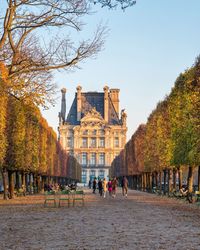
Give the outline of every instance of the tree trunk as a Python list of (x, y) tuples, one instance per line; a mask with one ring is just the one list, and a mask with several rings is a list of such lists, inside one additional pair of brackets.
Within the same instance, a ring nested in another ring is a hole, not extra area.
[(139, 189), (141, 192), (142, 188), (142, 175), (139, 175)]
[(25, 184), (26, 190), (28, 193), (28, 185), (29, 187), (28, 178), (28, 174), (26, 172), (24, 175), (25, 179)]
[(200, 165), (198, 168), (198, 191), (200, 191)]
[(194, 170), (193, 166), (189, 166), (188, 174), (188, 178), (187, 182), (189, 182), (187, 184), (189, 193), (192, 193), (193, 191), (193, 181), (194, 175), (193, 174)]
[(142, 180), (142, 186), (141, 184), (142, 188), (142, 191), (144, 191), (144, 175), (143, 172), (141, 176)]
[(37, 178), (36, 174), (33, 174), (33, 193), (37, 193)]
[(41, 182), (40, 175), (37, 175), (36, 177), (36, 181), (37, 185), (36, 183), (38, 193), (40, 193), (42, 189), (41, 186)]
[(152, 179), (152, 190), (154, 186), (155, 188), (156, 184), (156, 172), (155, 171), (151, 173)]
[(137, 191), (138, 187), (138, 176), (136, 174), (135, 179), (135, 188)]
[(146, 181), (146, 190), (144, 191), (148, 192), (149, 185), (148, 182), (149, 184), (148, 179), (148, 173), (145, 173)]
[(16, 171), (15, 175), (16, 177), (16, 190), (19, 191), (20, 186), (19, 175), (19, 171)]
[(146, 191), (147, 187), (147, 174), (145, 173), (143, 174), (144, 182), (144, 190), (142, 191)]
[(132, 188), (133, 190), (134, 180), (134, 176), (131, 177), (132, 182), (131, 180), (132, 184)]
[(163, 170), (164, 174), (164, 190), (163, 191), (165, 196), (166, 194), (166, 169)]
[(32, 178), (33, 176), (31, 172), (29, 175), (29, 193), (32, 194), (34, 193), (33, 186), (33, 182)]
[(168, 196), (171, 192), (172, 193), (173, 186), (172, 183), (172, 170), (170, 169), (168, 169)]
[(21, 174), (22, 185), (26, 190), (26, 185), (25, 174), (23, 171)]
[(175, 169), (173, 169), (173, 190), (176, 190), (176, 176), (177, 170)]
[(157, 190), (158, 188), (158, 172), (156, 170), (155, 175), (155, 184)]
[(4, 168), (2, 171), (3, 186), (4, 190), (3, 197), (3, 199), (7, 200), (9, 198), (8, 195), (8, 191), (7, 176), (7, 170)]
[(41, 183), (41, 191), (44, 192), (45, 178), (45, 176), (40, 177), (42, 178)]
[(9, 189), (10, 199), (13, 199), (14, 197), (14, 172), (12, 171), (8, 171), (8, 175), (9, 185)]
[(150, 192), (150, 173), (147, 173), (147, 180), (148, 192)]
[(51, 179), (49, 175), (47, 178), (47, 184), (50, 185), (51, 183)]
[(150, 172), (149, 175), (149, 181), (150, 187), (149, 185), (150, 191), (151, 193), (152, 191), (152, 172)]
[(162, 171), (160, 171), (159, 174), (159, 188), (161, 194), (162, 192)]
[(181, 167), (178, 168), (178, 172), (179, 186), (179, 191), (182, 187), (183, 183), (182, 171)]

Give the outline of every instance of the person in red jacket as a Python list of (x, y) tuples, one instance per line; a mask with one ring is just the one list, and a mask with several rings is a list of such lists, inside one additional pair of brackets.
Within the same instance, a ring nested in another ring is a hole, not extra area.
[(112, 196), (112, 182), (110, 178), (107, 185), (108, 187), (108, 191), (110, 196)]

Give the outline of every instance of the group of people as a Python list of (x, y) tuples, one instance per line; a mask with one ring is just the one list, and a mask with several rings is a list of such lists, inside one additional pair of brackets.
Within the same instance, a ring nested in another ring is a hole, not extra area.
[(52, 184), (46, 184), (45, 182), (44, 187), (44, 191), (48, 191), (48, 192), (52, 191), (59, 192), (57, 191), (68, 190), (76, 190), (77, 188), (77, 184), (75, 181), (74, 183), (68, 184), (63, 185), (58, 183)]
[[(99, 194), (105, 198), (106, 196), (107, 190), (109, 194), (109, 196), (114, 198), (116, 197), (117, 187), (119, 186), (119, 182), (115, 176), (113, 179), (109, 179), (109, 181), (106, 181), (105, 177), (102, 181), (102, 179), (98, 179), (98, 181), (96, 177), (95, 177), (91, 183), (91, 179), (89, 182), (89, 188), (91, 188), (92, 187), (94, 195), (96, 193), (96, 189), (98, 188)], [(128, 180), (124, 175), (123, 177), (120, 184), (121, 184), (122, 192), (123, 196), (127, 197), (128, 191)]]

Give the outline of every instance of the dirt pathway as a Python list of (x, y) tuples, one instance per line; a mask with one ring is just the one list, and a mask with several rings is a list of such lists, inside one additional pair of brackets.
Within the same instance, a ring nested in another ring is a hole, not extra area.
[(200, 249), (200, 208), (193, 205), (188, 204), (172, 199), (159, 197), (155, 195), (129, 190), (128, 198), (122, 197), (121, 193), (118, 193), (116, 198), (100, 198), (98, 194), (91, 194), (91, 190), (87, 190), (85, 206), (78, 205), (74, 207), (48, 208), (43, 208), (43, 196), (37, 196), (21, 197), (11, 201), (6, 201), (0, 200), (0, 249), (4, 250), (13, 249), (19, 250), (26, 249), (43, 250), (52, 249), (61, 250), (68, 249), (72, 250), (79, 249), (96, 249), (121, 250), (159, 249), (196, 250)]

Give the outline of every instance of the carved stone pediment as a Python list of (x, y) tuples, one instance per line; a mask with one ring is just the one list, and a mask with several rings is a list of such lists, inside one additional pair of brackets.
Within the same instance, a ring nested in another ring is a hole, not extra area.
[(85, 116), (80, 120), (82, 121), (80, 121), (82, 126), (97, 126), (95, 125), (102, 126), (104, 123), (105, 125), (105, 120), (103, 119), (101, 115), (96, 109), (97, 108), (92, 108), (91, 110), (87, 112)]

